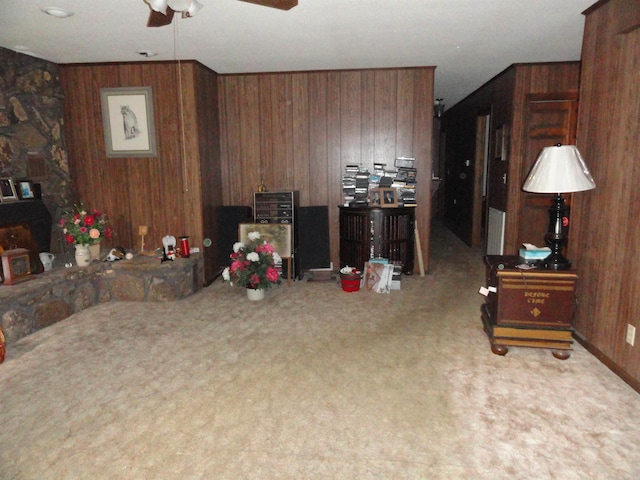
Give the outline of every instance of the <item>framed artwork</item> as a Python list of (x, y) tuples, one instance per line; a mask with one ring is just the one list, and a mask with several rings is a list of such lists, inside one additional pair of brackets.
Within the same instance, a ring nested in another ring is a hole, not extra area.
[(18, 195), (21, 200), (31, 199), (35, 199), (35, 194), (34, 187), (32, 182), (28, 180), (18, 180), (17, 183), (17, 191)]
[(13, 180), (9, 177), (0, 178), (0, 199), (2, 202), (18, 200), (18, 198)]
[(272, 245), (281, 258), (291, 258), (292, 254), (292, 228), (291, 224), (268, 224), (242, 223), (239, 226), (239, 241), (248, 242), (248, 233), (258, 231), (263, 239)]
[(388, 208), (397, 207), (398, 205), (397, 193), (395, 188), (380, 188), (381, 202), (381, 208)]
[(370, 189), (369, 196), (369, 202), (370, 206), (374, 206), (379, 207), (381, 206), (381, 197), (382, 199), (381, 193), (379, 188), (372, 188), (374, 189)]
[(152, 92), (151, 87), (126, 87), (122, 88), (100, 88), (104, 134), (107, 157), (153, 157), (157, 155)]

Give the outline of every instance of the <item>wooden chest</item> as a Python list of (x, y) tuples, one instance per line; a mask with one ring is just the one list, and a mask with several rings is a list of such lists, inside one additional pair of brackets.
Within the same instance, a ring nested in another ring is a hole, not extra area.
[(492, 287), (482, 308), (482, 317), (484, 328), (490, 339), (493, 353), (502, 355), (506, 354), (509, 346), (525, 346), (551, 349), (557, 358), (569, 358), (572, 342), (572, 324), (575, 308), (575, 288), (578, 275), (574, 270), (561, 271), (537, 269), (525, 270), (517, 268), (520, 258), (513, 256), (486, 256), (488, 286)]

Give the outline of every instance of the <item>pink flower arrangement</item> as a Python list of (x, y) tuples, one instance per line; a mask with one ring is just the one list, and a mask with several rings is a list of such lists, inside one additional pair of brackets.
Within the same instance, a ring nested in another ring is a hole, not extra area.
[(112, 234), (111, 228), (108, 224), (109, 220), (107, 215), (96, 210), (89, 211), (82, 205), (75, 206), (73, 211), (68, 213), (61, 218), (59, 223), (65, 237), (66, 243), (73, 244), (91, 245), (99, 242), (104, 238), (111, 238)]
[(225, 268), (222, 274), (224, 280), (229, 282), (233, 285), (255, 289), (265, 289), (277, 284), (281, 284), (280, 274), (275, 265), (281, 262), (281, 258), (272, 245), (264, 241), (260, 241), (260, 232), (249, 232), (248, 237), (249, 241), (246, 245), (241, 242), (236, 242), (233, 247), (233, 252), (230, 256), (231, 260), (230, 266)]

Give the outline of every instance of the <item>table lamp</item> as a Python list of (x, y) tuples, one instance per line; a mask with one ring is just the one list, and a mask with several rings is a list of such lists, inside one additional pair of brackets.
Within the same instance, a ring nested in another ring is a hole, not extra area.
[(567, 208), (562, 194), (589, 190), (595, 188), (595, 183), (580, 153), (575, 145), (558, 145), (543, 148), (522, 187), (524, 191), (535, 193), (554, 193), (555, 197), (549, 211), (550, 219), (548, 232), (545, 236), (545, 240), (551, 251), (550, 255), (543, 260), (544, 269), (557, 270), (566, 270), (571, 268), (571, 264), (562, 253), (562, 249), (567, 240), (565, 230), (568, 225)]

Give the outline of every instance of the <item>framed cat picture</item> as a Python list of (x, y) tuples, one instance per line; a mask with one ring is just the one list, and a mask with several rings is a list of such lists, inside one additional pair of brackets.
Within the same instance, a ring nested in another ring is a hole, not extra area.
[(105, 88), (100, 89), (103, 124), (106, 152), (106, 157), (153, 157), (157, 156), (152, 90), (150, 86), (139, 87)]

